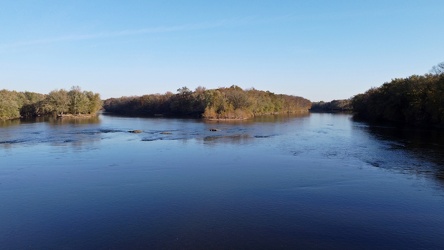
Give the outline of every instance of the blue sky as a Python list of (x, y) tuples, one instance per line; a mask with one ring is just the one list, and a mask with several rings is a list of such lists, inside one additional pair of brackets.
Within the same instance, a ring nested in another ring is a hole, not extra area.
[(223, 1), (110, 1), (36, 1), (28, 0), (0, 1), (0, 89), (47, 93), (52, 90), (77, 85), (83, 89), (101, 93), (102, 98), (172, 92), (183, 86), (193, 89), (199, 86), (214, 88), (234, 85), (306, 97), (313, 101), (340, 99), (347, 98), (395, 78), (427, 73), (432, 66), (444, 60), (444, 0), (329, 1), (325, 0)]

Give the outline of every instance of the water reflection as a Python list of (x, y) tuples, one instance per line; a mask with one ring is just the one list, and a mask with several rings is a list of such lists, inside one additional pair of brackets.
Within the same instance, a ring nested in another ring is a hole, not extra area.
[(46, 122), (51, 125), (84, 125), (95, 124), (99, 124), (100, 122), (99, 116), (85, 117), (78, 118), (76, 117), (64, 117), (62, 118), (58, 117), (51, 116), (47, 117), (36, 117), (35, 120), (28, 120), (31, 122)]
[(0, 128), (4, 128), (13, 126), (17, 126), (22, 124), (43, 123), (47, 123), (51, 125), (61, 125), (74, 124), (78, 125), (83, 124), (99, 124), (100, 120), (99, 116), (85, 117), (78, 118), (76, 117), (63, 117), (63, 118), (55, 116), (39, 116), (41, 117), (36, 117), (17, 119), (0, 121)]
[(233, 134), (235, 135), (215, 136), (207, 136), (202, 139), (205, 144), (209, 145), (217, 143), (221, 143), (238, 144), (243, 144), (251, 142), (254, 138), (247, 134)]
[(13, 126), (17, 126), (21, 124), (21, 120), (19, 119), (15, 119), (13, 120), (0, 120), (0, 128), (4, 128)]
[(241, 124), (244, 125), (253, 125), (257, 123), (287, 123), (299, 118), (309, 118), (311, 113), (307, 112), (299, 112), (301, 113), (283, 114), (259, 116), (258, 116), (251, 119), (241, 120), (202, 120), (204, 123), (209, 124), (216, 124), (237, 125)]
[[(285, 133), (285, 131), (291, 130), (290, 126), (285, 125), (296, 121), (301, 121), (309, 116), (308, 112), (302, 114), (279, 115), (260, 117), (247, 120), (219, 120), (219, 121), (199, 119), (179, 119), (157, 118), (118, 118), (124, 121), (128, 119), (134, 119), (134, 124), (139, 124), (132, 127), (126, 127), (130, 130), (140, 130), (142, 132), (133, 136), (140, 137), (140, 141), (149, 142), (168, 140), (180, 140), (184, 141), (189, 140), (195, 140), (200, 141), (207, 145), (214, 143), (242, 144), (249, 143), (255, 139), (259, 139), (270, 138)], [(106, 118), (116, 119), (116, 117), (109, 116), (103, 116)], [(144, 129), (148, 123), (150, 126)]]
[[(370, 164), (376, 167), (380, 167), (388, 169), (394, 169), (401, 172), (424, 176), (431, 176), (438, 180), (441, 185), (444, 185), (444, 131), (436, 129), (427, 129), (403, 128), (388, 126), (369, 126), (363, 123), (358, 123), (357, 128), (361, 129), (383, 144), (383, 150), (386, 152), (381, 152), (380, 160), (373, 161)], [(402, 157), (396, 158), (389, 158), (385, 157), (385, 153), (393, 155), (394, 152)]]
[(75, 149), (81, 149), (85, 147), (89, 147), (101, 139), (100, 135), (102, 131), (99, 128), (101, 120), (97, 116), (93, 117), (85, 117), (79, 118), (46, 116), (44, 117), (39, 117), (6, 121), (0, 122), (0, 147), (7, 149), (19, 144), (31, 144), (48, 143), (53, 146), (70, 146)]

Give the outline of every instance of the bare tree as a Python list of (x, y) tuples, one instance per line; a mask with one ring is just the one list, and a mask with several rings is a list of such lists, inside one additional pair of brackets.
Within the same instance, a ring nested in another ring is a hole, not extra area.
[(442, 62), (432, 67), (432, 70), (431, 68), (430, 73), (435, 74), (437, 75), (442, 74), (444, 73), (444, 62)]

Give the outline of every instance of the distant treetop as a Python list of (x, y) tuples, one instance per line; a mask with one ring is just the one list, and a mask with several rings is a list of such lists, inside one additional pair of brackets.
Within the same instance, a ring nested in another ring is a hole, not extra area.
[(431, 68), (430, 73), (438, 75), (439, 74), (443, 74), (444, 72), (444, 62), (442, 62), (432, 67), (432, 70)]

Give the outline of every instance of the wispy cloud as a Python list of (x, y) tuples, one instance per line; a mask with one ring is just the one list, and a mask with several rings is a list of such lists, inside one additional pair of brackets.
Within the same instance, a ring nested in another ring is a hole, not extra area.
[(82, 34), (68, 35), (56, 37), (14, 42), (12, 43), (0, 44), (0, 50), (38, 45), (52, 44), (54, 43), (67, 42), (98, 39), (122, 37), (131, 36), (164, 33), (181, 32), (203, 30), (214, 29), (219, 28), (241, 26), (255, 23), (256, 19), (249, 17), (245, 18), (231, 19), (212, 22), (207, 22), (170, 26), (163, 26), (135, 29), (130, 29), (114, 31), (107, 31), (89, 34)]

